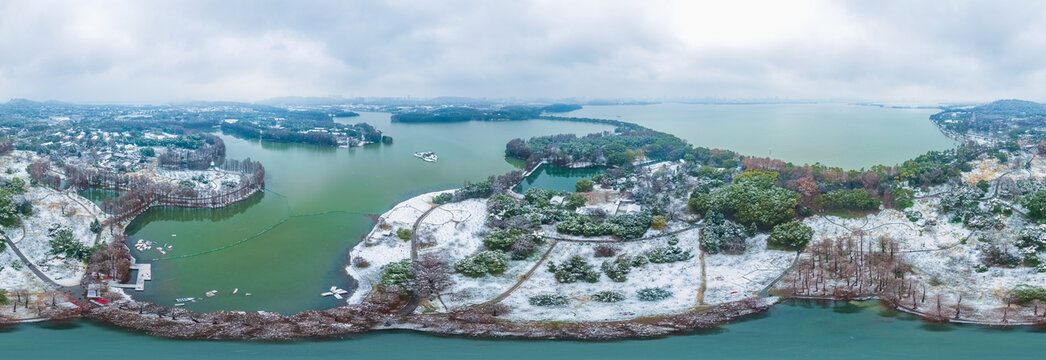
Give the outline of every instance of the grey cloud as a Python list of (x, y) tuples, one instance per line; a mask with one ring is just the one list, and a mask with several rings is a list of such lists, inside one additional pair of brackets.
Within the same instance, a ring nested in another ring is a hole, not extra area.
[[(717, 1), (685, 9), (672, 2), (424, 1), (330, 1), (290, 2), (260, 1), (180, 2), (105, 1), (101, 2), (0, 2), (0, 98), (20, 97), (82, 101), (257, 100), (281, 95), (411, 96), (560, 97), (737, 97), (907, 99), (924, 101), (977, 100), (1012, 97), (1046, 100), (1046, 71), (1046, 4), (1035, 2), (959, 2), (939, 3), (900, 1), (814, 3), (775, 15), (776, 26), (740, 21), (762, 8), (758, 3), (742, 5), (742, 12), (720, 10)], [(687, 12), (723, 12), (728, 21), (717, 27), (689, 33), (671, 20), (676, 17), (689, 18)]]

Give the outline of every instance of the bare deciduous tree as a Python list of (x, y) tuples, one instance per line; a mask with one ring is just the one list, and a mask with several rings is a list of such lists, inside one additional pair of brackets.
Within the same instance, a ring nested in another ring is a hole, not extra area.
[(446, 309), (447, 307), (441, 297), (441, 292), (455, 283), (450, 276), (449, 267), (434, 256), (432, 255), (424, 255), (419, 260), (415, 267), (415, 279), (417, 286), (418, 296), (422, 298), (428, 298), (434, 295)]

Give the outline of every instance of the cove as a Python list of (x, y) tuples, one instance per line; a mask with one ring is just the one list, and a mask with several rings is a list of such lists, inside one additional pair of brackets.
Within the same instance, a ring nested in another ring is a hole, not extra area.
[(869, 359), (989, 359), (997, 357), (1000, 349), (1004, 349), (1010, 358), (1035, 358), (1046, 348), (1042, 341), (1042, 330), (1029, 328), (999, 329), (971, 326), (926, 324), (909, 316), (881, 308), (873, 302), (852, 303), (836, 302), (791, 302), (778, 305), (765, 315), (693, 334), (655, 339), (600, 342), (498, 340), (432, 336), (410, 332), (374, 332), (341, 340), (320, 340), (279, 343), (171, 340), (146, 336), (88, 321), (55, 324), (43, 323), (0, 329), (0, 348), (8, 358), (125, 358), (145, 356), (154, 359), (267, 359), (271, 358), (358, 359), (573, 359)]
[[(129, 245), (141, 239), (174, 246), (164, 255), (154, 250), (146, 253), (132, 252), (138, 261), (152, 263), (154, 278), (143, 291), (131, 296), (171, 307), (177, 298), (196, 297), (204, 299), (184, 306), (199, 313), (220, 310), (265, 311), (292, 313), (308, 309), (323, 309), (343, 304), (338, 300), (318, 295), (332, 286), (350, 289), (355, 286), (342, 270), (350, 250), (375, 224), (368, 215), (380, 214), (401, 200), (430, 191), (460, 187), (463, 181), (476, 181), (517, 168), (504, 160), (504, 145), (513, 138), (560, 133), (587, 134), (611, 129), (603, 125), (542, 120), (506, 122), (469, 122), (446, 124), (392, 124), (388, 113), (365, 113), (346, 120), (367, 122), (393, 136), (394, 144), (345, 149), (328, 149), (311, 146), (252, 141), (223, 136), (229, 158), (260, 160), (267, 169), (266, 190), (243, 202), (221, 209), (153, 208), (136, 219), (127, 227)], [(421, 151), (434, 151), (440, 156), (437, 163), (425, 163), (410, 154)], [(206, 252), (250, 237), (249, 241), (219, 251), (168, 260), (152, 260), (161, 257), (177, 257)], [(218, 289), (218, 296), (204, 297), (204, 292)]]
[(732, 150), (747, 156), (773, 157), (799, 165), (817, 163), (851, 169), (867, 168), (878, 164), (895, 165), (931, 150), (951, 149), (955, 144), (940, 132), (929, 120), (929, 116), (939, 111), (935, 109), (903, 109), (831, 103), (801, 104), (747, 104), (741, 105), (664, 103), (649, 105), (625, 105), (587, 106), (582, 109), (557, 115), (569, 117), (600, 118), (632, 122), (677, 136), (697, 146)]

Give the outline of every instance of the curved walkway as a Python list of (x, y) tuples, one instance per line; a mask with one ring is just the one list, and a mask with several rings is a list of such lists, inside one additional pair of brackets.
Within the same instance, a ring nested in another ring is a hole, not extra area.
[[(65, 288), (56, 282), (40, 270), (37, 265), (28, 259), (18, 248), (12, 240), (5, 235), (0, 235), (4, 238), (10, 249), (22, 260), (37, 277), (49, 285), (56, 288)], [(23, 227), (23, 238), (25, 232), (24, 225)]]
[[(412, 226), (411, 239), (411, 263), (415, 272), (417, 271), (419, 243), (418, 238), (418, 231), (425, 218), (435, 210), (440, 208), (440, 205), (435, 205), (421, 214)], [(415, 288), (410, 299), (404, 307), (400, 309), (399, 314), (404, 315), (410, 314), (414, 312), (420, 304), (421, 300), (417, 295), (419, 291), (417, 283), (415, 284)]]
[(509, 296), (522, 285), (525, 281), (529, 280), (532, 275), (550, 256), (553, 250), (560, 241), (553, 241), (550, 246), (538, 261), (534, 265), (534, 266), (523, 275), (520, 278), (514, 285), (504, 292), (496, 297), (486, 302), (479, 304), (481, 306), (493, 305), (502, 301)]
[[(539, 260), (511, 287), (496, 297), (488, 301), (472, 306), (486, 306), (495, 304), (503, 300), (509, 296), (521, 286), (525, 281), (529, 280), (531, 276), (550, 256), (552, 251), (559, 242), (588, 243), (613, 243), (643, 241), (650, 240), (681, 233), (699, 228), (699, 225), (694, 225), (685, 228), (637, 239), (625, 241), (619, 240), (589, 240), (548, 237), (554, 241)], [(702, 270), (702, 289), (705, 287), (704, 274), (704, 260), (702, 251), (700, 259)], [(699, 303), (703, 304), (703, 291), (701, 290), (699, 296)]]

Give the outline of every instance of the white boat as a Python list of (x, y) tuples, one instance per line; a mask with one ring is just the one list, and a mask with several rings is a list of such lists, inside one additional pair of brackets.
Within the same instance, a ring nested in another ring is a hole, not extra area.
[(438, 160), (438, 156), (433, 152), (417, 152), (413, 154), (413, 156), (417, 157), (427, 162), (435, 162)]

